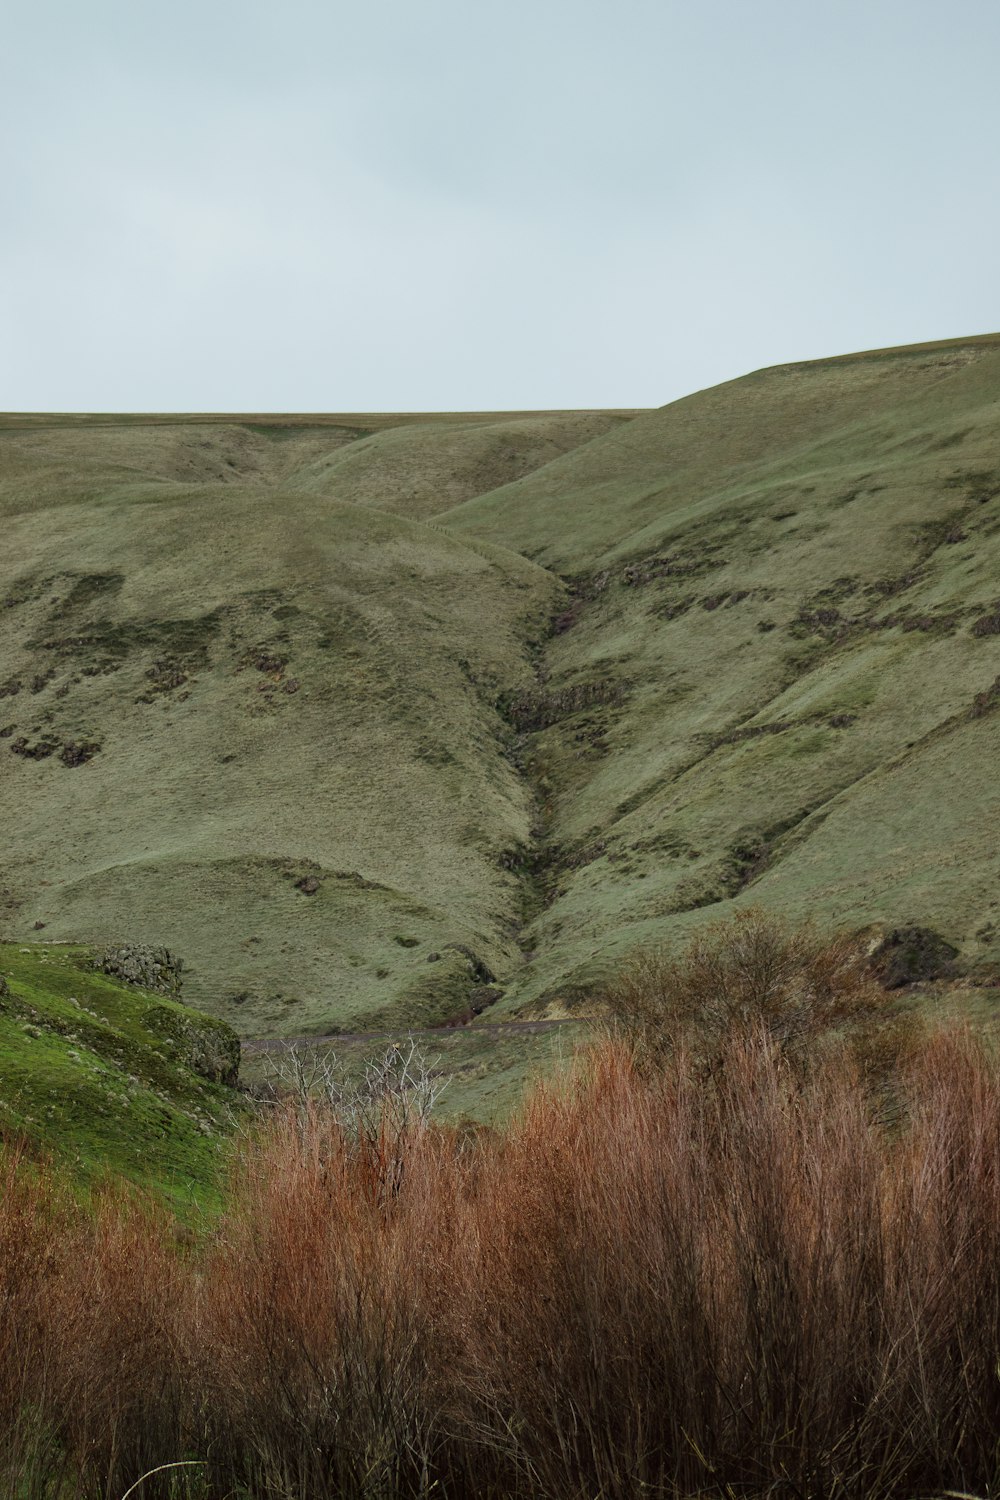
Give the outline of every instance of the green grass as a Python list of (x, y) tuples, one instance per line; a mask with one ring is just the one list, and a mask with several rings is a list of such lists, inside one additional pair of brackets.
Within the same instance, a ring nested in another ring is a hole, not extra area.
[[(558, 586), (542, 569), (488, 544), (466, 544), (426, 525), (312, 494), (280, 495), (265, 487), (102, 481), (99, 494), (58, 503), (32, 480), (30, 493), (47, 499), (7, 518), (16, 542), (3, 560), (0, 697), (0, 811), (7, 832), (0, 883), (0, 920), (10, 937), (24, 936), (43, 920), (47, 937), (102, 943), (124, 938), (166, 944), (184, 956), (190, 1000), (254, 1034), (379, 1024), (406, 997), (441, 1020), (454, 1008), (453, 985), (431, 981), (426, 955), (456, 942), (472, 948), (493, 971), (516, 962), (517, 882), (497, 865), (498, 852), (529, 835), (530, 798), (504, 750), (494, 699), (531, 678), (528, 636), (542, 634)], [(34, 750), (47, 739), (101, 746), (83, 766), (10, 754), (19, 739)], [(95, 603), (72, 604), (81, 577), (122, 578)], [(410, 951), (393, 941), (399, 931), (418, 939)], [(306, 896), (297, 882), (313, 876), (319, 890)]]
[(228, 1138), (243, 1107), (234, 1091), (199, 1074), (190, 1066), (194, 1052), (228, 1046), (227, 1027), (173, 1000), (123, 984), (93, 969), (87, 949), (0, 944), (0, 975), (6, 979), (7, 993), (0, 996), (0, 1127), (65, 1165), (79, 1184), (97, 1184), (109, 1171), (153, 1190), (183, 1216), (215, 1205), (218, 1174)]
[(993, 767), (999, 747), (990, 689), (1000, 674), (1000, 637), (972, 629), (997, 600), (1000, 574), (1000, 455), (994, 417), (1000, 384), (1000, 339), (991, 339), (761, 372), (642, 417), (510, 486), (466, 503), (442, 519), (459, 534), (502, 539), (576, 584), (570, 622), (545, 648), (548, 693), (608, 678), (630, 685), (621, 705), (600, 714), (574, 714), (529, 736), (520, 753), (543, 796), (552, 898), (524, 938), (536, 955), (520, 975), (511, 1003), (564, 1001), (587, 991), (638, 943), (681, 943), (693, 927), (752, 901), (834, 925), (919, 922), (939, 929), (961, 948), (965, 966), (985, 980), (1000, 971), (1000, 952), (983, 936), (999, 911), (994, 830), (1000, 809)]
[[(1000, 336), (762, 370), (653, 412), (0, 419), (0, 508), (8, 544), (0, 564), (0, 816), (7, 835), (0, 868), (0, 935), (102, 943), (123, 939), (167, 944), (187, 960), (185, 998), (252, 1037), (429, 1026), (465, 1009), (486, 967), (503, 993), (491, 1016), (574, 1009), (635, 946), (683, 943), (693, 928), (752, 901), (835, 926), (923, 923), (948, 937), (973, 980), (1000, 973), (996, 850), (1000, 636), (981, 624), (1000, 608)], [(63, 764), (78, 745), (99, 746), (82, 765)]]

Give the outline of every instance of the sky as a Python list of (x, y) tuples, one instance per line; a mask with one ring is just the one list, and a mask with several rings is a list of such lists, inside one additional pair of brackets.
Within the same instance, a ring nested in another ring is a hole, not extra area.
[(764, 366), (874, 347), (1000, 331), (1000, 4), (995, 0), (512, 0), (281, 0), (36, 0), (7, 10), (0, 53), (0, 411), (412, 411), (654, 406)]

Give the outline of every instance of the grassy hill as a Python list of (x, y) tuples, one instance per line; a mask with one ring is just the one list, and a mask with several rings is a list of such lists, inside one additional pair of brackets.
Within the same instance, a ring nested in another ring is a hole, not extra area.
[(541, 840), (534, 859), (547, 902), (526, 937), (534, 956), (518, 980), (518, 1000), (572, 996), (637, 943), (679, 941), (692, 926), (752, 901), (842, 925), (925, 923), (949, 936), (974, 974), (1000, 972), (1000, 860), (995, 841), (1000, 795), (995, 770), (1000, 737), (1000, 337), (762, 371), (644, 416), (514, 484), (463, 505), (442, 519), (457, 534), (500, 539), (568, 579), (572, 592), (544, 655), (544, 681), (518, 705), (522, 761), (539, 794)]
[(94, 1183), (110, 1172), (153, 1189), (182, 1215), (214, 1202), (222, 1150), (240, 1110), (238, 1097), (221, 1081), (238, 1058), (238, 1044), (230, 1029), (166, 996), (134, 988), (94, 969), (90, 953), (78, 947), (0, 944), (0, 1130), (6, 1138), (25, 1138), (69, 1169), (77, 1183)]
[[(254, 1035), (373, 1026), (453, 1015), (492, 973), (517, 966), (521, 890), (501, 855), (529, 837), (530, 791), (504, 754), (503, 726), (493, 704), (532, 681), (531, 648), (544, 635), (559, 583), (511, 551), (326, 494), (316, 455), (358, 450), (350, 481), (355, 499), (367, 463), (379, 499), (386, 482), (371, 424), (37, 423), (10, 420), (0, 436), (0, 503), (8, 545), (0, 565), (0, 813), (6, 833), (0, 877), (0, 915), (10, 937), (24, 937), (42, 922), (47, 940), (166, 942), (186, 959), (185, 997)], [(466, 493), (473, 458), (485, 482), (509, 473), (504, 423), (405, 423), (397, 443), (439, 476), (446, 497)], [(536, 443), (557, 452), (575, 425), (587, 434), (619, 419), (557, 415), (509, 423), (519, 473)]]
[(636, 944), (681, 941), (694, 926), (753, 901), (840, 924), (929, 925), (953, 943), (973, 978), (1000, 974), (997, 756), (1000, 688), (1000, 335), (766, 370), (650, 412), (219, 418), (0, 418), (0, 507), (7, 543), (0, 565), (0, 936), (100, 943), (123, 938), (169, 944), (188, 961), (185, 998), (254, 1037), (436, 1021), (500, 996), (490, 1015), (572, 1007)]

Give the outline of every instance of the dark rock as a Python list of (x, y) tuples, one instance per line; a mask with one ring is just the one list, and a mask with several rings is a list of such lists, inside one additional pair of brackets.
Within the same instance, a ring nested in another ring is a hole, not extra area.
[(146, 1027), (169, 1045), (177, 1058), (195, 1073), (209, 1081), (233, 1086), (237, 1083), (241, 1056), (239, 1036), (231, 1027), (216, 1019), (158, 1004), (151, 1007), (144, 1018)]
[(249, 648), (243, 655), (236, 670), (249, 666), (260, 672), (279, 678), (288, 661), (288, 656), (276, 652), (267, 646), (263, 645)]
[(478, 1016), (485, 1010), (499, 1001), (502, 997), (503, 991), (495, 986), (485, 985), (478, 986), (471, 991), (469, 998), (469, 1008), (474, 1016)]
[(165, 949), (136, 944), (124, 944), (107, 950), (93, 961), (94, 967), (100, 971), (133, 985), (167, 995), (177, 995), (181, 988), (182, 960)]
[(976, 619), (972, 627), (972, 634), (977, 637), (982, 638), (987, 636), (1000, 634), (1000, 609)]
[(958, 957), (958, 949), (931, 929), (914, 925), (894, 929), (887, 933), (871, 954), (872, 967), (883, 985), (889, 990), (925, 980), (948, 977), (955, 973), (955, 961)]
[(59, 757), (63, 765), (70, 767), (74, 767), (84, 764), (93, 758), (101, 749), (101, 745), (96, 742), (83, 741), (79, 742), (69, 741), (63, 747)]
[(473, 978), (481, 985), (492, 985), (495, 981), (495, 976), (485, 963), (467, 946), (459, 943), (451, 943), (446, 945), (447, 950), (458, 952), (467, 959)]
[(10, 747), (10, 752), (27, 759), (41, 760), (50, 757), (59, 747), (59, 742), (45, 737), (31, 745), (23, 735), (14, 740)]
[(1000, 702), (1000, 676), (994, 682), (991, 687), (977, 694), (969, 711), (969, 716), (974, 719), (985, 716), (996, 708)]
[(314, 876), (307, 876), (295, 882), (295, 888), (308, 896), (314, 896), (320, 889), (320, 881)]

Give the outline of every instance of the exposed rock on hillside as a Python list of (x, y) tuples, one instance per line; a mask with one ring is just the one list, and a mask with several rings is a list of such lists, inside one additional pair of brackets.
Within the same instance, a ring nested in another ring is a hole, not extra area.
[(139, 944), (123, 944), (106, 950), (94, 960), (94, 966), (103, 972), (133, 985), (167, 995), (178, 995), (182, 986), (181, 972), (183, 964), (181, 959), (173, 955), (165, 948), (155, 948)]
[(153, 1005), (143, 1018), (147, 1028), (168, 1043), (177, 1060), (200, 1076), (212, 1082), (233, 1086), (238, 1080), (241, 1055), (240, 1041), (236, 1033), (225, 1023), (206, 1016), (194, 1017), (190, 1012), (184, 1013), (162, 1005)]

